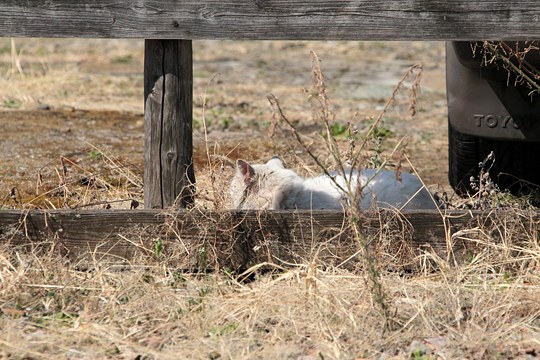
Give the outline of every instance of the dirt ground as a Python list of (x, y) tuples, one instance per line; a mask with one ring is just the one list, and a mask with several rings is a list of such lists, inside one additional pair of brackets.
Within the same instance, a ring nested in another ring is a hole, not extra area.
[[(444, 44), (438, 42), (250, 42), (194, 41), (194, 128), (196, 170), (199, 178), (204, 178), (206, 153), (203, 138), (203, 98), (205, 102), (204, 117), (212, 150), (217, 144), (221, 154), (231, 157), (259, 161), (278, 154), (292, 165), (297, 165), (290, 150), (270, 142), (267, 131), (273, 115), (266, 97), (271, 93), (276, 95), (288, 116), (308, 135), (312, 129), (311, 110), (302, 89), (310, 87), (311, 67), (309, 51), (314, 50), (322, 62), (328, 94), (332, 100), (337, 122), (344, 124), (351, 121), (361, 124), (379, 113), (392, 90), (409, 67), (417, 62), (423, 65), (423, 75), (417, 107), (419, 113), (413, 118), (408, 117), (406, 93), (384, 118), (384, 126), (393, 132), (391, 144), (403, 139), (407, 144), (408, 157), (427, 185), (448, 189), (447, 174), (446, 103), (445, 95)], [(24, 200), (61, 183), (62, 157), (66, 167), (80, 179), (86, 174), (104, 172), (100, 162), (103, 153), (120, 162), (138, 176), (142, 176), (143, 162), (143, 40), (0, 39), (0, 197), (6, 200), (14, 187)], [(142, 191), (136, 190), (130, 195), (142, 199)]]

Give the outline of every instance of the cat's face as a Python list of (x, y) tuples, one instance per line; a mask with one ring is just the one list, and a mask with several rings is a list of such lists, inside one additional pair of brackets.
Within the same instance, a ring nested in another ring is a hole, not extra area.
[(282, 162), (279, 158), (275, 157), (264, 164), (258, 164), (252, 165), (243, 160), (237, 160), (236, 165), (236, 172), (232, 180), (230, 188), (230, 194), (234, 209), (261, 209), (274, 210), (278, 209), (282, 196), (280, 189), (279, 173), (288, 170), (284, 169)]

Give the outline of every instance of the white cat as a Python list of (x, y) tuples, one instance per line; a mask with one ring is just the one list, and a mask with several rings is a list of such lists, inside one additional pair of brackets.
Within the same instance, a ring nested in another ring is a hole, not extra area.
[[(282, 161), (278, 157), (274, 157), (265, 164), (250, 164), (243, 160), (236, 160), (236, 173), (231, 183), (230, 192), (234, 207), (238, 209), (266, 209), (270, 210), (291, 209), (342, 209), (347, 203), (349, 197), (335, 185), (331, 178), (325, 175), (304, 179), (292, 170), (284, 168)], [(387, 208), (408, 209), (437, 209), (437, 203), (423, 185), (419, 178), (409, 173), (401, 173), (401, 180), (397, 179), (396, 171), (365, 169), (360, 172), (354, 171), (350, 182), (353, 194), (357, 185), (364, 186), (360, 202), (360, 207), (367, 210), (373, 206)], [(332, 175), (342, 188), (346, 189), (346, 182), (343, 176), (336, 174)]]

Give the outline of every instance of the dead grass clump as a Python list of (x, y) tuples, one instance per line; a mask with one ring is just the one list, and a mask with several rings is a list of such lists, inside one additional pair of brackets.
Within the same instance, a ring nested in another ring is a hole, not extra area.
[(0, 206), (4, 208), (43, 209), (54, 209), (67, 208), (71, 209), (120, 208), (137, 208), (142, 202), (142, 192), (143, 186), (140, 170), (120, 157), (114, 156), (108, 151), (99, 149), (89, 144), (86, 152), (75, 157), (62, 156), (56, 161), (52, 161), (37, 171), (34, 189), (21, 189), (14, 187), (1, 199)]
[(471, 222), (469, 226), (452, 234), (452, 243), (463, 248), (468, 265), (478, 271), (488, 274), (501, 274), (511, 279), (515, 274), (527, 276), (535, 272), (539, 267), (538, 222), (536, 211), (516, 210), (512, 211), (508, 209), (504, 212), (494, 212), (482, 219), (479, 218), (476, 222)]
[(140, 256), (128, 272), (98, 263), (90, 270), (80, 271), (75, 264), (54, 252), (40, 253), (22, 252), (4, 245), (0, 249), (0, 325), (3, 330), (0, 334), (1, 356), (16, 358), (80, 357), (85, 358), (223, 358), (246, 359), (320, 358), (331, 359), (354, 358), (408, 358), (418, 356), (449, 358), (509, 358), (538, 352), (540, 306), (536, 300), (540, 290), (538, 276), (515, 273), (511, 278), (499, 273), (489, 273), (477, 264), (444, 268), (433, 274), (416, 273), (405, 277), (381, 270), (381, 281), (386, 291), (386, 302), (391, 305), (394, 331), (384, 331), (385, 319), (374, 303), (364, 277), (339, 268), (321, 268), (291, 267), (286, 271), (251, 271), (250, 280), (224, 272), (203, 274), (184, 272), (152, 256)]

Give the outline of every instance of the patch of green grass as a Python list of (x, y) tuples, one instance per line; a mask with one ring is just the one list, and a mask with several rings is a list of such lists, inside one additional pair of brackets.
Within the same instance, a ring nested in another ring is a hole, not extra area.
[(88, 152), (88, 154), (89, 158), (93, 160), (99, 160), (103, 159), (103, 155), (100, 151), (96, 150), (92, 150)]
[(162, 258), (163, 254), (163, 244), (161, 239), (160, 238), (156, 238), (158, 239), (155, 239), (153, 244), (154, 250), (154, 257), (158, 260)]
[(390, 129), (383, 126), (377, 126), (379, 127), (375, 127), (373, 131), (373, 137), (378, 138), (389, 138), (393, 136), (394, 135), (392, 131)]
[(196, 78), (210, 78), (216, 74), (210, 71), (200, 70), (197, 71), (194, 71), (194, 72), (193, 76)]
[(206, 123), (206, 126), (209, 130), (213, 125), (222, 129), (226, 129), (230, 127), (230, 125), (234, 123), (234, 119), (229, 115), (228, 115), (223, 107), (220, 107), (211, 109), (210, 110), (205, 119)]
[(6, 99), (5, 101), (4, 99), (3, 106), (6, 108), (13, 108), (11, 109), (19, 108), (21, 105), (22, 104), (18, 101), (14, 99)]
[(145, 283), (150, 284), (156, 283), (154, 278), (151, 274), (145, 273), (146, 274), (142, 274), (141, 280)]
[(216, 326), (210, 329), (208, 333), (211, 336), (222, 336), (230, 334), (234, 332), (238, 327), (238, 323), (236, 322), (230, 322), (222, 326)]
[(53, 314), (34, 318), (33, 320), (36, 325), (46, 326), (52, 323), (60, 324), (66, 326), (72, 326), (75, 320), (79, 315), (75, 313), (69, 313), (62, 311), (60, 311)]
[(127, 64), (132, 62), (133, 60), (133, 55), (129, 54), (125, 55), (119, 56), (113, 58), (112, 61), (112, 63), (117, 64)]
[(199, 118), (195, 118), (195, 116), (192, 121), (192, 126), (194, 130), (202, 130), (203, 126), (202, 127), (202, 122)]
[(198, 296), (189, 297), (187, 300), (190, 312), (191, 311), (202, 311), (205, 297), (211, 292), (210, 288), (206, 286), (202, 286), (198, 291)]
[(234, 120), (230, 117), (224, 117), (220, 119), (220, 124), (223, 129), (227, 129), (233, 121)]
[(338, 123), (334, 123), (330, 126), (331, 134), (333, 137), (337, 137), (345, 135), (348, 131), (348, 126), (344, 124)]
[(414, 360), (428, 360), (432, 358), (428, 355), (424, 353), (425, 352), (420, 349), (416, 349), (418, 350), (414, 350), (411, 354), (411, 359)]
[(182, 271), (180, 270), (176, 270), (171, 274), (171, 279), (169, 283), (171, 287), (176, 289), (181, 288), (185, 288), (186, 286), (187, 280), (185, 276), (184, 278)]

